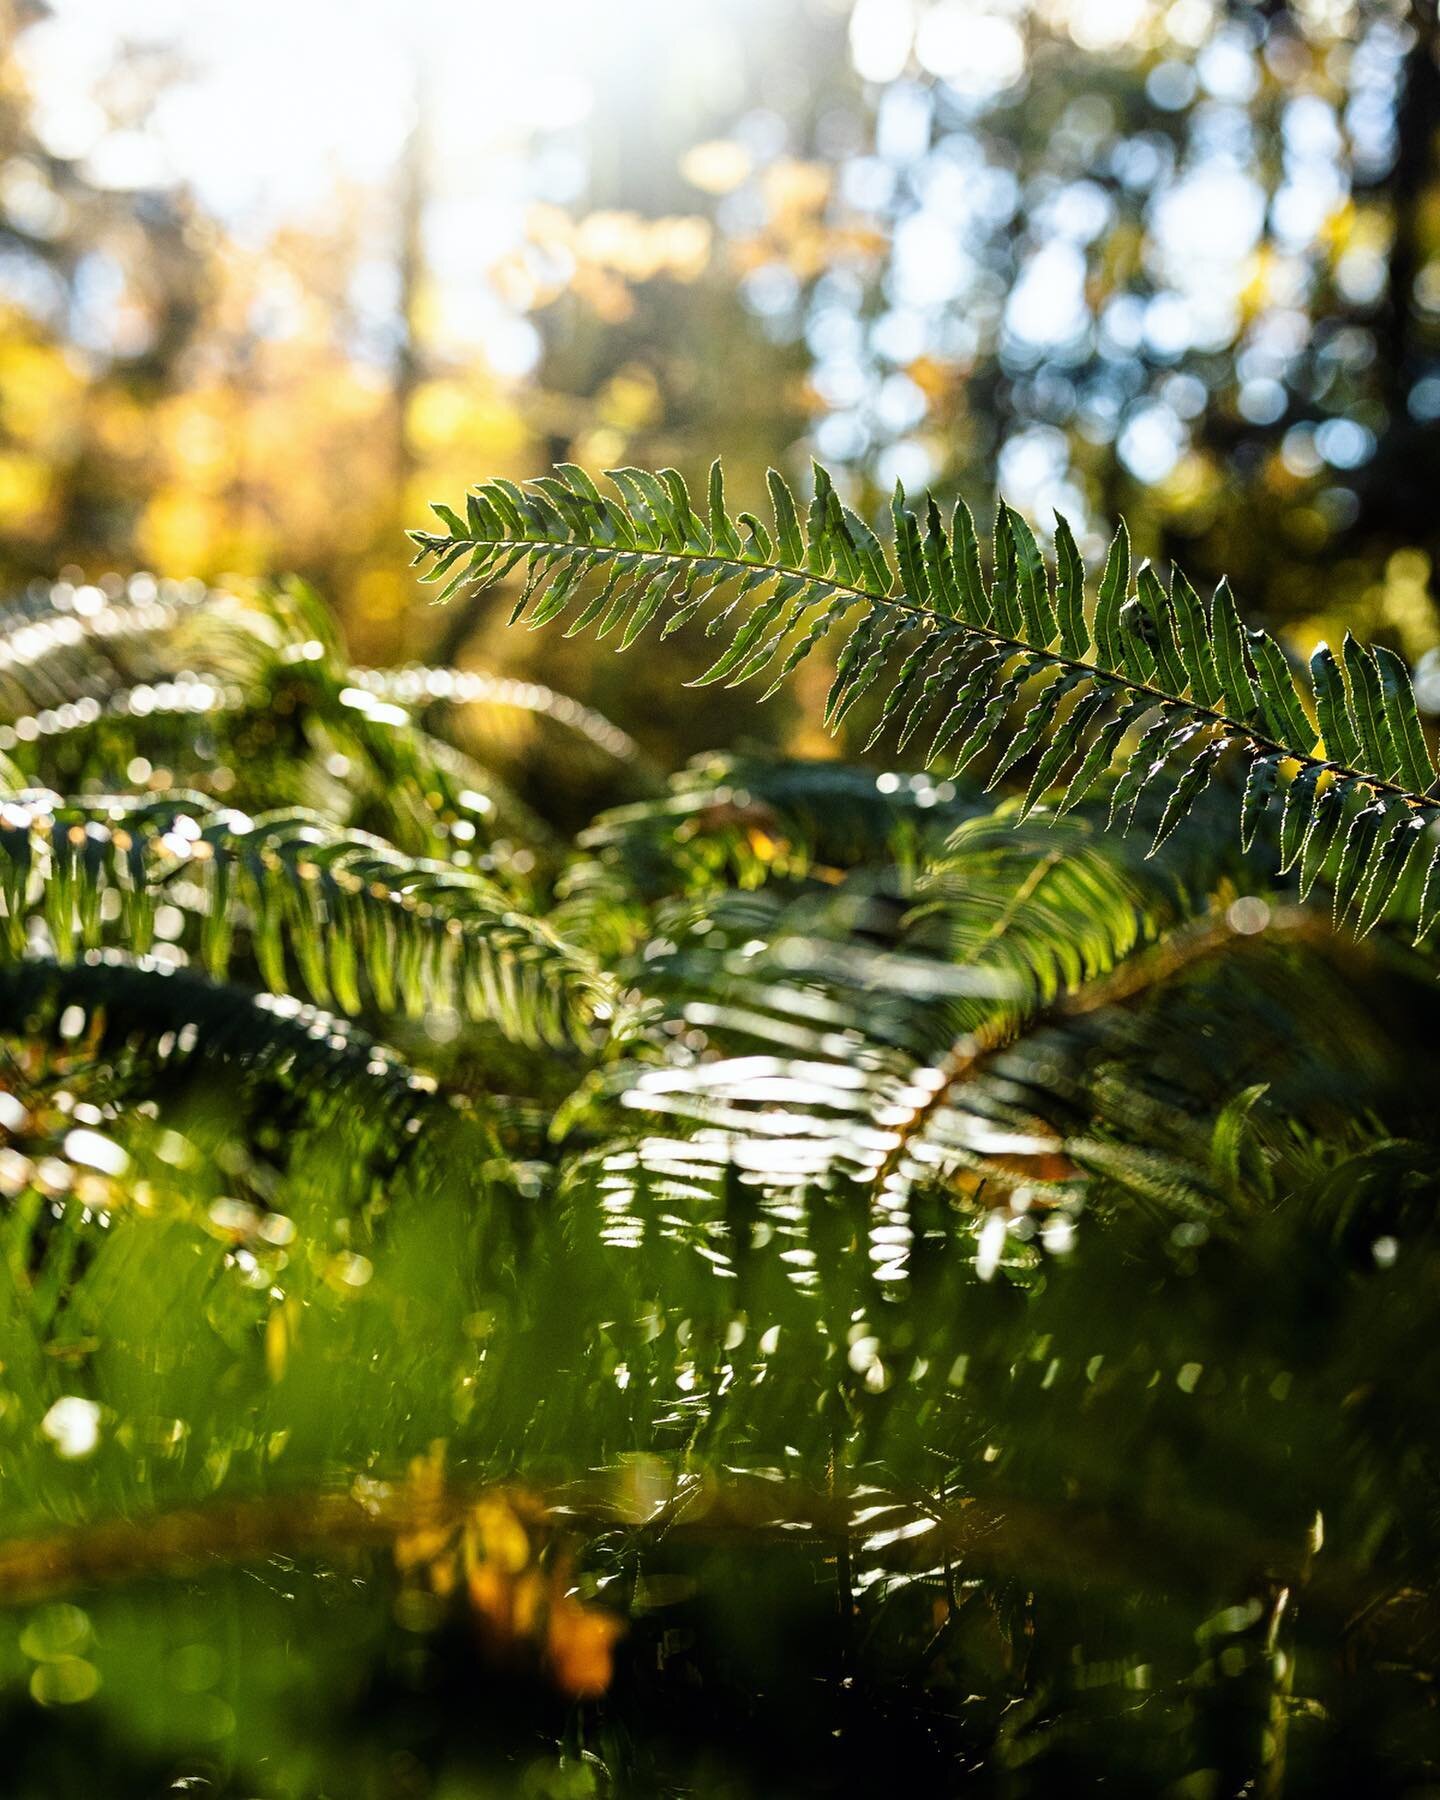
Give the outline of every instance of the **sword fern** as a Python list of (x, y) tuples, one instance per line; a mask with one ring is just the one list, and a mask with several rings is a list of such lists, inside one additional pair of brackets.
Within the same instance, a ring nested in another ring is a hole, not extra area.
[(957, 772), (988, 755), (990, 787), (1025, 769), (1024, 813), (1045, 803), (1059, 817), (1112, 775), (1110, 821), (1129, 824), (1142, 798), (1162, 797), (1151, 849), (1157, 849), (1192, 809), (1225, 757), (1243, 765), (1239, 830), (1247, 848), (1265, 811), (1278, 807), (1280, 872), (1297, 871), (1303, 895), (1323, 871), (1333, 887), (1335, 915), (1363, 934), (1375, 925), (1410, 867), (1424, 867), (1419, 934), (1440, 914), (1434, 766), (1406, 666), (1392, 650), (1347, 638), (1339, 655), (1319, 644), (1303, 677), (1270, 632), (1245, 626), (1225, 581), (1207, 602), (1177, 570), (1168, 589), (1148, 562), (1133, 572), (1128, 530), (1118, 527), (1093, 598), (1071, 527), (1057, 518), (1053, 578), (1029, 525), (1001, 500), (987, 575), (971, 512), (960, 502), (947, 525), (933, 499), (917, 514), (897, 485), (889, 552), (816, 465), (813, 496), (804, 512), (782, 477), (770, 471), (771, 519), (729, 511), (718, 461), (700, 512), (677, 471), (612, 470), (613, 497), (572, 464), (524, 485), (492, 478), (469, 493), (464, 516), (438, 505), (444, 533), (414, 532), (418, 560), (445, 600), (467, 583), (493, 584), (523, 566), (527, 577), (510, 619), (535, 629), (564, 618), (567, 636), (588, 630), (626, 650), (654, 625), (663, 637), (702, 617), (719, 653), (694, 683), (735, 686), (767, 676), (766, 698), (824, 645), (835, 655), (823, 721), (835, 731), (867, 695), (876, 714), (869, 738), (925, 743), (924, 762)]

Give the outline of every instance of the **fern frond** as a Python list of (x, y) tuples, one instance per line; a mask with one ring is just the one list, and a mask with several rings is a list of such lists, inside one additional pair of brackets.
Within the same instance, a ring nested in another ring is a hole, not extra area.
[(38, 716), (49, 729), (53, 713), (86, 699), (104, 702), (116, 690), (194, 670), (193, 655), (202, 650), (206, 669), (229, 679), (247, 676), (275, 657), (282, 640), (330, 634), (321, 608), (307, 604), (302, 617), (293, 598), (283, 594), (246, 596), (193, 581), (160, 580), (141, 573), (115, 593), (60, 582), (0, 612), (0, 748), (14, 747), (10, 730), (19, 719)]
[(143, 954), (152, 944), (158, 900), (188, 900), (198, 919), (196, 954), (218, 976), (228, 971), (236, 925), (244, 923), (261, 977), (277, 993), (291, 990), (291, 964), (305, 990), (319, 1003), (417, 1015), (431, 1005), (452, 1006), (472, 1018), (492, 1020), (517, 1040), (558, 1045), (582, 1041), (609, 991), (591, 963), (540, 922), (515, 910), (502, 890), (472, 870), (429, 859), (409, 859), (377, 837), (335, 830), (315, 816), (294, 810), (253, 819), (195, 796), (66, 800), (33, 791), (0, 807), (0, 885), (12, 957), (25, 953), (30, 915), (38, 911), (61, 960), (103, 944), (107, 922), (117, 919), (127, 944)]
[(157, 960), (108, 949), (88, 951), (72, 964), (38, 957), (0, 966), (0, 1010), (9, 1031), (32, 1040), (85, 1044), (89, 1052), (117, 1070), (137, 1061), (165, 1073), (200, 1065), (251, 1080), (273, 1080), (296, 1092), (333, 1099), (337, 1094), (360, 1091), (380, 1130), (403, 1130), (404, 1118), (436, 1085), (410, 1069), (394, 1052), (341, 1018), (287, 995), (257, 994)]
[[(667, 1180), (709, 1180), (727, 1166), (760, 1190), (793, 1200), (806, 1191), (862, 1194), (880, 1214), (905, 1210), (935, 1188), (954, 1197), (983, 1180), (995, 1196), (1020, 1188), (1051, 1205), (1078, 1205), (1088, 1172), (1181, 1208), (1201, 1206), (1210, 1179), (1203, 1121), (1223, 1100), (1230, 1077), (1281, 1084), (1288, 1108), (1349, 1106), (1386, 1063), (1373, 1027), (1336, 970), (1376, 966), (1376, 954), (1334, 941), (1319, 914), (1257, 897), (1231, 911), (1248, 871), (1203, 831), (1149, 859), (1125, 839), (1105, 841), (1095, 819), (1013, 826), (1014, 809), (960, 825), (946, 850), (888, 888), (866, 881), (783, 901), (774, 887), (752, 896), (709, 892), (656, 915), (641, 982), (684, 1027), (688, 1056), (614, 1078), (627, 1106), (673, 1120), (673, 1136), (652, 1135), (634, 1148), (635, 1166)], [(1236, 1047), (1213, 1068), (1192, 1054), (1216, 1015), (1235, 1021)], [(1330, 1071), (1344, 1067), (1345, 1095), (1327, 1088)], [(1388, 944), (1382, 956), (1409, 965), (1420, 961)]]
[[(1365, 953), (1306, 908), (1269, 906), (1262, 930), (1235, 926), (1226, 908), (1170, 916), (1171, 925), (1132, 950), (1128, 931), (1082, 968), (1027, 971), (1024, 948), (1042, 928), (1047, 902), (1019, 900), (1030, 917), (1007, 946), (979, 931), (968, 966), (802, 935), (781, 936), (768, 956), (685, 953), (666, 971), (679, 1017), (704, 1048), (698, 1061), (617, 1071), (609, 1078), (627, 1107), (673, 1123), (637, 1140), (615, 1172), (617, 1192), (630, 1170), (670, 1181), (714, 1182), (725, 1172), (788, 1205), (823, 1192), (897, 1227), (892, 1263), (903, 1271), (907, 1238), (900, 1231), (928, 1193), (982, 1212), (1017, 1195), (1016, 1218), (1032, 1205), (1074, 1212), (1090, 1203), (1094, 1182), (1182, 1216), (1207, 1216), (1225, 1190), (1209, 1149), (1214, 1118), (1235, 1091), (1281, 1066), (1276, 1097), (1296, 1116), (1350, 1115), (1364, 1094), (1394, 1101), (1397, 1070), (1384, 1053), (1384, 1035), (1344, 968)], [(1217, 1017), (1225, 1018), (1237, 1048), (1213, 1063), (1193, 1056)], [(1061, 889), (1083, 874), (1083, 856)]]
[[(1140, 947), (1188, 931), (1197, 911), (1219, 948), (1234, 935), (1162, 865), (1105, 854), (1077, 820), (1056, 828), (1016, 827), (1003, 816), (968, 820), (914, 879), (889, 949), (845, 936), (846, 904), (837, 898), (832, 917), (797, 903), (763, 925), (748, 915), (729, 934), (767, 943), (764, 955), (683, 951), (657, 965), (657, 978), (691, 1026), (709, 1033), (721, 1057), (694, 1070), (671, 1068), (641, 1075), (629, 1101), (734, 1134), (728, 1152), (803, 1182), (829, 1180), (836, 1171), (896, 1203), (920, 1180), (969, 1168), (1004, 1184), (1046, 1184), (1040, 1168), (1063, 1157), (1062, 1140), (987, 1087), (961, 1105), (957, 1090), (992, 1054), (1128, 964)], [(709, 914), (723, 931), (729, 915), (712, 901)], [(1012, 1159), (1009, 1173), (994, 1164), (996, 1155)]]
[[(558, 860), (560, 846), (551, 828), (492, 773), (456, 747), (425, 730), (407, 707), (384, 699), (360, 672), (315, 666), (298, 694), (312, 734), (340, 751), (348, 766), (344, 784), (352, 793), (367, 792), (379, 804), (387, 829), (421, 853), (465, 858), (465, 843), (482, 848), (491, 838), (518, 838), (533, 851), (542, 849)], [(492, 859), (498, 873), (510, 873)]]
[(588, 858), (569, 869), (563, 886), (567, 913), (600, 901), (699, 893), (730, 880), (744, 888), (809, 879), (833, 886), (846, 870), (861, 864), (910, 866), (924, 848), (934, 852), (959, 821), (973, 816), (987, 804), (974, 788), (836, 761), (712, 753), (697, 758), (671, 780), (669, 793), (602, 813), (578, 840)]
[(767, 674), (767, 695), (828, 640), (836, 656), (824, 722), (835, 730), (864, 696), (880, 697), (880, 723), (907, 737), (929, 728), (929, 763), (944, 758), (957, 773), (983, 754), (993, 756), (991, 784), (1038, 752), (1026, 806), (1054, 794), (1057, 812), (1068, 811), (1117, 766), (1111, 817), (1127, 823), (1147, 794), (1165, 797), (1152, 847), (1158, 847), (1193, 807), (1228, 751), (1255, 773), (1243, 826), (1251, 832), (1271, 782), (1283, 794), (1282, 861), (1289, 867), (1303, 854), (1326, 807), (1344, 822), (1318, 857), (1334, 886), (1336, 912), (1363, 933), (1375, 924), (1412, 860), (1425, 862), (1435, 896), (1421, 930), (1440, 908), (1434, 767), (1406, 667), (1389, 649), (1346, 642), (1340, 660), (1318, 650), (1309, 681), (1295, 673), (1273, 635), (1245, 627), (1224, 582), (1207, 605), (1180, 575), (1167, 591), (1147, 564), (1131, 584), (1129, 535), (1119, 527), (1093, 605), (1085, 601), (1078, 551), (1066, 522), (1057, 521), (1058, 582), (1053, 586), (1030, 527), (1003, 501), (998, 507), (991, 580), (983, 579), (974, 526), (962, 502), (948, 529), (932, 501), (922, 522), (896, 487), (892, 555), (840, 500), (828, 474), (817, 465), (813, 500), (803, 513), (780, 475), (770, 472), (773, 524), (728, 511), (718, 462), (702, 517), (676, 471), (612, 470), (613, 498), (573, 464), (523, 486), (492, 479), (468, 494), (465, 515), (437, 506), (446, 533), (411, 533), (442, 601), (468, 582), (494, 583), (523, 565), (528, 576), (511, 618), (535, 628), (565, 617), (567, 636), (589, 629), (626, 650), (654, 624), (663, 636), (706, 611), (720, 652), (696, 682), (737, 685)]
[[(0, 726), (0, 794), (51, 786), (104, 791), (124, 774), (141, 741), (149, 764), (164, 767), (178, 786), (203, 790), (219, 769), (245, 805), (313, 804), (316, 789), (336, 789), (334, 810), (344, 817), (377, 802), (389, 828), (419, 851), (444, 853), (458, 823), (465, 843), (485, 845), (490, 831), (510, 833), (542, 846), (551, 834), (517, 798), (464, 754), (422, 730), (405, 711), (316, 667), (299, 672), (258, 671), (249, 683), (190, 673), (113, 690), (102, 700), (87, 694)], [(294, 743), (276, 739), (273, 722), (277, 712), (300, 714), (304, 727)], [(343, 785), (330, 771), (343, 769)]]
[[(121, 782), (142, 738), (147, 762), (167, 768), (180, 786), (203, 788), (221, 767), (234, 797), (252, 809), (324, 801), (326, 809), (359, 818), (419, 854), (447, 854), (452, 831), (482, 854), (491, 838), (559, 849), (542, 821), (473, 759), (424, 730), (407, 709), (384, 697), (382, 677), (349, 667), (319, 599), (297, 581), (241, 595), (137, 575), (117, 598), (57, 583), (48, 609), (24, 609), (8, 634), (0, 629), (0, 789), (12, 794), (25, 787), (109, 790)], [(343, 787), (327, 773), (338, 761), (346, 773)], [(549, 696), (557, 718), (566, 710), (562, 696)]]
[(352, 669), (351, 683), (380, 697), (410, 708), (434, 704), (495, 708), (546, 718), (574, 733), (615, 762), (632, 763), (642, 760), (643, 754), (633, 738), (599, 711), (540, 683), (473, 670), (408, 665), (394, 670)]

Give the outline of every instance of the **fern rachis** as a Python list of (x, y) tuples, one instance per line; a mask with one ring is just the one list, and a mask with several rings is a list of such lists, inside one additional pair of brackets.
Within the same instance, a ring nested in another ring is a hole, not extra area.
[[(926, 762), (947, 751), (958, 770), (987, 748), (997, 751), (992, 784), (1036, 750), (1041, 753), (1026, 807), (1050, 792), (1060, 813), (1081, 801), (1120, 757), (1111, 815), (1127, 820), (1150, 785), (1165, 793), (1155, 846), (1188, 814), (1227, 749), (1237, 747), (1252, 765), (1240, 822), (1247, 842), (1283, 775), (1282, 867), (1321, 844), (1333, 867), (1337, 916), (1348, 912), (1362, 931), (1375, 923), (1420, 848), (1430, 853), (1420, 930), (1440, 911), (1433, 830), (1435, 773), (1406, 668), (1392, 651), (1347, 641), (1339, 660), (1322, 644), (1312, 658), (1310, 683), (1299, 681), (1270, 633), (1244, 627), (1225, 582), (1208, 607), (1178, 572), (1168, 593), (1145, 564), (1131, 594), (1129, 534), (1118, 529), (1093, 604), (1087, 606), (1078, 549), (1064, 519), (1057, 521), (1057, 578), (1053, 587), (1034, 535), (1015, 511), (1001, 502), (988, 585), (969, 511), (959, 504), (948, 536), (933, 500), (923, 526), (897, 488), (893, 561), (819, 468), (805, 524), (789, 488), (772, 470), (773, 529), (751, 514), (730, 517), (717, 463), (703, 521), (675, 471), (614, 470), (615, 500), (572, 464), (527, 485), (487, 481), (469, 495), (465, 517), (439, 506), (448, 534), (413, 533), (429, 579), (447, 579), (442, 600), (468, 581), (491, 583), (525, 564), (528, 578), (511, 617), (537, 628), (572, 612), (566, 635), (589, 629), (627, 649), (664, 613), (662, 637), (720, 601), (706, 628), (724, 647), (696, 684), (741, 685), (779, 663), (767, 696), (833, 633), (840, 643), (824, 721), (833, 730), (870, 689), (884, 694), (874, 735), (893, 725), (906, 740), (929, 715), (939, 714)], [(1028, 716), (1015, 725), (1016, 704), (1030, 697)]]

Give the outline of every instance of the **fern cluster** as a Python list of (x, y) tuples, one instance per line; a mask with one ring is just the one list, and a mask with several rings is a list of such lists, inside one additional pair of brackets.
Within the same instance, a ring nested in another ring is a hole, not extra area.
[[(1437, 1272), (1431, 755), (1404, 669), (1387, 649), (1316, 652), (1308, 684), (1233, 605), (1130, 568), (1122, 530), (1092, 600), (1063, 524), (1053, 581), (1023, 520), (1003, 505), (985, 568), (969, 514), (895, 509), (891, 552), (819, 476), (806, 520), (775, 477), (772, 520), (728, 513), (718, 471), (702, 517), (677, 476), (620, 471), (612, 499), (570, 467), (523, 488), (489, 481), (418, 547), (447, 587), (526, 573), (514, 616), (628, 643), (702, 617), (718, 653), (700, 681), (778, 683), (809, 656), (833, 659), (828, 722), (895, 737), (888, 764), (715, 751), (661, 782), (626, 731), (543, 685), (471, 670), (354, 668), (322, 604), (301, 585), (229, 593), (147, 581), (36, 592), (0, 619), (0, 1598), (17, 1620), (0, 1649), (22, 1792), (53, 1790), (81, 1746), (115, 1793), (202, 1779), (231, 1794), (365, 1793), (404, 1749), (436, 1791), (486, 1791), (520, 1766), (527, 1793), (872, 1791), (992, 1777), (995, 1792), (1359, 1791), (1383, 1767), (1412, 1790), (1436, 1761), (1429, 1674), (1440, 1505), (1429, 1452), (1437, 1358), (1420, 1331)], [(604, 785), (609, 804), (575, 837), (534, 806), (533, 766)]]

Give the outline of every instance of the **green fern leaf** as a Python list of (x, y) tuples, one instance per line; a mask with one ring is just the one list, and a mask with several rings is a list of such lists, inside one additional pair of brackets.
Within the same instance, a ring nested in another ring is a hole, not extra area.
[(1028, 525), (1014, 509), (1002, 502), (1001, 519), (1011, 543), (1026, 639), (1034, 647), (1048, 647), (1056, 638), (1057, 622), (1050, 594), (1046, 568), (1037, 543)]
[(1154, 658), (1155, 670), (1166, 691), (1180, 695), (1186, 690), (1188, 676), (1182, 660), (1171, 604), (1152, 566), (1147, 562), (1142, 564), (1137, 576), (1139, 598), (1144, 611), (1148, 641)]
[(1214, 707), (1221, 697), (1222, 687), (1216, 662), (1209, 616), (1198, 594), (1183, 573), (1177, 569), (1173, 571), (1171, 596), (1181, 653), (1192, 696), (1201, 706)]
[(541, 923), (517, 912), (504, 892), (474, 871), (428, 859), (411, 859), (369, 834), (333, 830), (312, 814), (292, 810), (253, 820), (195, 796), (169, 794), (161, 799), (63, 800), (52, 794), (27, 795), (6, 806), (0, 832), (0, 884), (5, 898), (11, 955), (23, 953), (28, 915), (43, 917), (58, 960), (65, 963), (103, 946), (107, 895), (115, 898), (117, 925), (131, 948), (142, 952), (150, 943), (156, 901), (188, 880), (204, 892), (197, 946), (212, 974), (227, 974), (236, 925), (243, 925), (263, 981), (276, 992), (290, 991), (292, 964), (314, 1000), (359, 1010), (362, 982), (377, 1010), (418, 1015), (434, 1004), (493, 1021), (516, 1040), (559, 1045), (583, 1040), (597, 1011), (609, 1003), (608, 987), (585, 958)]
[(1056, 601), (1062, 649), (1067, 657), (1080, 661), (1089, 653), (1090, 641), (1084, 608), (1084, 572), (1081, 557), (1068, 521), (1057, 513), (1055, 535), (1058, 571)]
[(1368, 650), (1347, 633), (1341, 651), (1353, 701), (1353, 711), (1363, 754), (1369, 765), (1389, 781), (1398, 774), (1399, 758), (1386, 714), (1378, 671)]
[(1300, 847), (1298, 862), (1299, 875), (1298, 886), (1302, 900), (1308, 899), (1315, 883), (1324, 870), (1345, 827), (1352, 793), (1351, 785), (1342, 781), (1329, 781), (1318, 793)]
[(952, 551), (962, 596), (962, 615), (972, 626), (983, 627), (990, 624), (992, 616), (990, 602), (981, 571), (978, 538), (970, 510), (963, 500), (957, 501), (952, 526)]
[(1386, 646), (1375, 646), (1372, 652), (1380, 684), (1382, 710), (1395, 751), (1396, 778), (1415, 792), (1428, 792), (1435, 778), (1435, 768), (1420, 724), (1413, 688), (1408, 671), (1398, 656)]
[[(601, 636), (620, 627), (622, 649), (660, 618), (665, 632), (704, 614), (720, 652), (698, 681), (740, 684), (777, 665), (768, 694), (839, 626), (845, 628), (824, 713), (832, 730), (871, 698), (870, 744), (892, 728), (903, 746), (929, 717), (937, 718), (927, 761), (951, 755), (957, 770), (985, 754), (992, 786), (1022, 768), (1027, 811), (1063, 782), (1055, 810), (1069, 810), (1120, 757), (1110, 817), (1126, 822), (1149, 794), (1159, 796), (1158, 845), (1181, 824), (1232, 749), (1249, 768), (1240, 809), (1241, 841), (1251, 844), (1272, 792), (1284, 792), (1278, 860), (1307, 883), (1334, 864), (1340, 909), (1368, 927), (1379, 917), (1417, 834), (1399, 829), (1423, 809), (1436, 773), (1404, 664), (1389, 650), (1366, 651), (1349, 639), (1339, 660), (1317, 649), (1306, 680), (1269, 632), (1246, 629), (1224, 581), (1208, 609), (1179, 571), (1167, 591), (1150, 565), (1142, 563), (1131, 595), (1129, 534), (1118, 527), (1088, 615), (1079, 553), (1069, 526), (1057, 519), (1055, 588), (1031, 529), (1003, 500), (996, 506), (993, 563), (988, 586), (969, 509), (957, 504), (948, 543), (933, 499), (919, 516), (898, 486), (892, 501), (893, 563), (867, 525), (841, 504), (828, 474), (818, 467), (805, 517), (780, 474), (768, 475), (774, 532), (747, 513), (731, 518), (718, 465), (711, 473), (706, 521), (699, 518), (677, 473), (613, 472), (618, 499), (603, 499), (588, 478), (566, 468), (529, 486), (484, 482), (465, 513), (443, 512), (447, 535), (415, 533), (419, 559), (434, 571), (467, 559), (489, 579), (518, 551), (536, 584), (530, 620), (538, 625), (582, 606), (577, 621)], [(1367, 841), (1374, 808), (1393, 826), (1378, 846)], [(593, 589), (609, 596), (598, 614)]]
[(1094, 619), (1094, 633), (1100, 666), (1118, 673), (1123, 667), (1119, 619), (1129, 585), (1130, 546), (1128, 532), (1122, 520), (1110, 545), (1100, 583)]
[(1322, 741), (1328, 758), (1343, 765), (1354, 766), (1362, 755), (1360, 741), (1350, 708), (1340, 667), (1327, 645), (1321, 642), (1312, 654), (1310, 668)]

